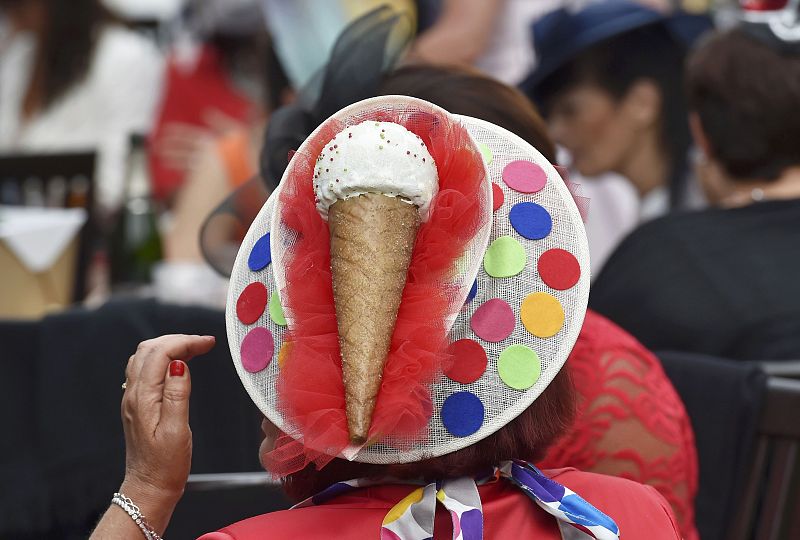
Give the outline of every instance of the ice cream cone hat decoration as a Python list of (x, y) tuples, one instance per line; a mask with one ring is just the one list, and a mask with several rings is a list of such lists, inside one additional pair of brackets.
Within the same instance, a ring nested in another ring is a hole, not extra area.
[(228, 334), (234, 365), (253, 401), (283, 433), (267, 463), (275, 474), (286, 475), (312, 462), (321, 467), (335, 457), (380, 464), (417, 461), (455, 451), (486, 437), (516, 417), (543, 391), (564, 363), (580, 331), (589, 293), (588, 250), (581, 216), (568, 188), (555, 169), (529, 144), (502, 128), (474, 118), (453, 115), (427, 102), (401, 95), (364, 100), (340, 111), (318, 127), (294, 155), (278, 189), (266, 203), (243, 241), (232, 275), (227, 314)]
[(328, 221), (331, 244), (330, 256), (334, 300), (340, 345), (349, 437), (354, 445), (366, 442), (373, 412), (418, 230), (438, 189), (438, 176), (433, 159), (419, 137), (397, 123), (366, 120), (337, 133), (326, 145), (318, 158), (313, 177), (317, 208)]

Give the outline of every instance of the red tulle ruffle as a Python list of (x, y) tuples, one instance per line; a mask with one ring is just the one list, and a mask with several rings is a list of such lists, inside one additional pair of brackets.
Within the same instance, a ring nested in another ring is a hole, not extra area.
[[(351, 126), (364, 120), (397, 122), (421, 137), (434, 159), (439, 174), (439, 191), (431, 206), (430, 218), (420, 226), (370, 429), (370, 440), (402, 448), (424, 438), (433, 411), (429, 386), (440, 371), (446, 340), (446, 322), (453, 309), (454, 290), (448, 290), (448, 277), (486, 218), (485, 205), (492, 203), (482, 195), (485, 180), (482, 160), (465, 129), (443, 114), (407, 110), (403, 111), (379, 110), (348, 121)], [(281, 297), (292, 324), (285, 341), (286, 349), (277, 388), (278, 406), (287, 423), (285, 431), (302, 439), (282, 435), (264, 461), (273, 474), (281, 476), (297, 471), (313, 461), (320, 468), (349, 445), (345, 407), (345, 398), (330, 266), (330, 242), (327, 224), (316, 209), (312, 178), (315, 161), (325, 144), (347, 126), (330, 119), (309, 143), (306, 151), (294, 155), (279, 201), (280, 220), (296, 239), (285, 255), (286, 285)]]

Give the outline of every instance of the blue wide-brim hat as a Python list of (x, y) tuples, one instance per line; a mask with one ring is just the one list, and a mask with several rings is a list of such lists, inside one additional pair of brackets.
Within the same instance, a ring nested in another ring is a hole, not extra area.
[(543, 80), (584, 51), (593, 46), (615, 36), (650, 25), (661, 24), (672, 34), (678, 45), (688, 46), (705, 31), (712, 28), (711, 20), (705, 16), (688, 14), (683, 12), (663, 13), (626, 0), (610, 0), (602, 2), (594, 3), (577, 12), (563, 7), (547, 14), (532, 25), (533, 43), (537, 58), (536, 68), (520, 83), (520, 89), (529, 95)]

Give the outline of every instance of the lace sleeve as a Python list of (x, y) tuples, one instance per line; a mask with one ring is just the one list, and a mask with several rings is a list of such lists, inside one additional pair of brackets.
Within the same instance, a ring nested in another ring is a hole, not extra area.
[(679, 397), (669, 381), (656, 357), (630, 336), (614, 324), (593, 312), (587, 312), (585, 324), (567, 365), (579, 396), (578, 411), (574, 425), (548, 452), (541, 464), (545, 468), (571, 466), (581, 470), (623, 477), (654, 487), (670, 503), (685, 539), (694, 540), (698, 538), (694, 523), (694, 499), (697, 488), (697, 461), (693, 434), (687, 414)]

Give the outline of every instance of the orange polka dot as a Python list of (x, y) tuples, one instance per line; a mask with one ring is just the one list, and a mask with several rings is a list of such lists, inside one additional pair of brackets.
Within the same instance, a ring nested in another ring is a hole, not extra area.
[(548, 338), (558, 333), (561, 329), (565, 320), (565, 316), (563, 308), (558, 300), (553, 296), (545, 292), (537, 292), (527, 295), (522, 303), (520, 317), (527, 331), (536, 336), (542, 338)]
[(287, 360), (292, 347), (292, 343), (286, 340), (282, 345), (278, 355), (278, 362), (279, 368), (283, 368), (284, 365)]

